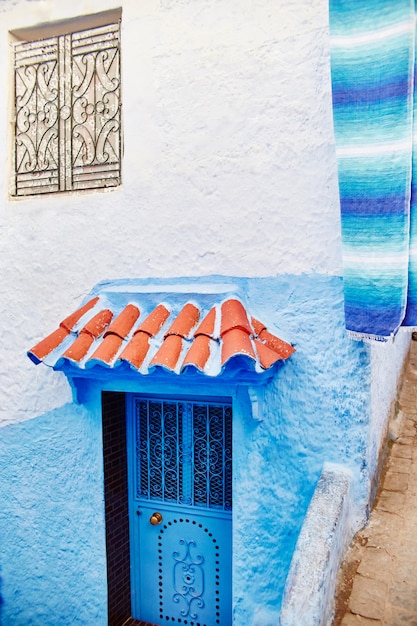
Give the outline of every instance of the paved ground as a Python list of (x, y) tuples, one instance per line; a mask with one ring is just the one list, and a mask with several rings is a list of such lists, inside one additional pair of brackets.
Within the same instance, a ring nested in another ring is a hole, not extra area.
[(396, 439), (390, 443), (389, 451), (382, 475), (380, 488), (367, 527), (358, 533), (350, 547), (340, 574), (336, 602), (336, 615), (332, 626), (417, 626), (417, 341), (412, 341), (409, 361), (398, 400), (399, 407), (398, 418), (394, 421), (398, 426), (395, 433)]

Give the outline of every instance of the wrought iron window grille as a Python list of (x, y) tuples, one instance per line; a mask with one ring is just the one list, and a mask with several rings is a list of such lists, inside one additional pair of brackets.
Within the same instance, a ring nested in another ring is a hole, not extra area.
[(36, 41), (17, 41), (14, 46), (15, 104), (14, 183), (13, 195), (22, 196), (68, 191), (113, 187), (121, 184), (121, 118), (120, 23), (114, 23), (109, 25), (52, 37)]
[(149, 400), (137, 398), (135, 403), (136, 497), (146, 500), (227, 511), (232, 510), (232, 408), (230, 404), (213, 402), (187, 402), (167, 400)]

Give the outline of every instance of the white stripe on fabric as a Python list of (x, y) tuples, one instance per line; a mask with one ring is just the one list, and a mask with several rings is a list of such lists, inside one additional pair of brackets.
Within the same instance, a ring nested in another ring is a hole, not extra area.
[(415, 23), (409, 21), (392, 26), (391, 26), (374, 31), (353, 35), (339, 35), (331, 37), (330, 38), (331, 47), (351, 47), (363, 45), (366, 45), (372, 42), (379, 42), (386, 38), (390, 38), (395, 36), (414, 33)]
[(373, 144), (361, 145), (356, 144), (336, 147), (336, 153), (338, 157), (374, 156), (378, 156), (384, 154), (388, 154), (406, 152), (412, 150), (412, 140), (410, 139), (393, 142)]

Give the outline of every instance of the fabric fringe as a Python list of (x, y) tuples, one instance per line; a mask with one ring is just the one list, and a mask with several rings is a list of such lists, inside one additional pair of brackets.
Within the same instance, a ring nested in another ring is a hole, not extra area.
[(387, 343), (391, 338), (391, 336), (387, 337), (388, 336), (383, 336), (367, 333), (363, 333), (355, 331), (347, 330), (347, 334), (350, 339), (357, 341), (363, 341), (367, 343), (378, 342)]

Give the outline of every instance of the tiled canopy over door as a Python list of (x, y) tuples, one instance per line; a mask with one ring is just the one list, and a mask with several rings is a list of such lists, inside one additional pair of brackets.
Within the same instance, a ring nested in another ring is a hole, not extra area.
[[(66, 374), (74, 386), (78, 403), (96, 396), (95, 391), (102, 391), (103, 443), (105, 464), (109, 623), (121, 626), (132, 611), (133, 616), (151, 622), (196, 626), (226, 626), (230, 624), (232, 589), (231, 567), (232, 491), (232, 415), (236, 404), (238, 416), (251, 410), (256, 420), (261, 413), (256, 390), (271, 381), (277, 370), (294, 352), (294, 347), (271, 331), (258, 318), (251, 315), (245, 303), (244, 290), (233, 284), (150, 284), (139, 280), (104, 282), (95, 288), (79, 309), (62, 320), (56, 329), (28, 351), (29, 358), (36, 364), (41, 362)], [(126, 502), (130, 501), (130, 548), (126, 522)], [(130, 551), (131, 567), (125, 566)], [(117, 471), (114, 465), (116, 449)]]
[(57, 370), (63, 370), (69, 375), (86, 375), (94, 369), (107, 374), (111, 371), (118, 376), (137, 374), (147, 376), (160, 371), (176, 375), (190, 373), (212, 378), (231, 377), (244, 378), (256, 381), (263, 374), (272, 375), (275, 366), (289, 358), (294, 351), (293, 346), (271, 333), (263, 323), (250, 315), (241, 301), (235, 297), (221, 298), (214, 296), (209, 304), (204, 300), (198, 306), (185, 295), (168, 302), (166, 297), (159, 301), (160, 295), (138, 293), (134, 298), (131, 292), (125, 297), (117, 293), (117, 297), (95, 296), (61, 322), (56, 330), (28, 351), (28, 356), (37, 364), (42, 361)]
[(120, 184), (121, 178), (120, 34), (119, 22), (109, 25), (34, 41), (17, 41), (14, 47), (15, 79), (15, 147), (14, 154), (15, 172), (13, 193), (18, 196), (115, 186)]

